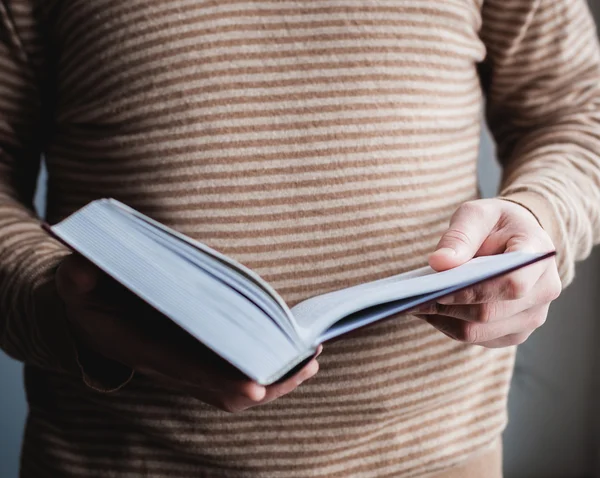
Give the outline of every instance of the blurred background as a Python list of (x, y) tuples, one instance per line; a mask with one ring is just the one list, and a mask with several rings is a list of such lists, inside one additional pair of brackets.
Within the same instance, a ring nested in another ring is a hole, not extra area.
[[(547, 323), (519, 348), (509, 402), (509, 425), (504, 435), (505, 478), (600, 478), (600, 414), (597, 409), (600, 396), (600, 327), (597, 323), (600, 316), (600, 247), (589, 260), (578, 266), (576, 280), (552, 306)], [(19, 454), (26, 412), (26, 405), (22, 380), (22, 366), (9, 358), (0, 351), (0, 478), (17, 478)], [(494, 148), (488, 133), (484, 131), (482, 135), (479, 176), (482, 193), (486, 197), (494, 196), (499, 182), (500, 171), (495, 161)], [(45, 171), (41, 172), (36, 200), (37, 211), (43, 211), (43, 199), (45, 195)], [(588, 0), (597, 19), (600, 23), (600, 0)]]

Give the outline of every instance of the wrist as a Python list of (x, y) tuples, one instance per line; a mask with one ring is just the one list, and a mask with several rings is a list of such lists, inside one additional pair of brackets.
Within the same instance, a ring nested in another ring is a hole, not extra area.
[(556, 250), (558, 248), (560, 235), (558, 227), (552, 207), (548, 201), (541, 195), (533, 192), (525, 191), (521, 191), (500, 196), (497, 198), (506, 201), (511, 202), (520, 206), (529, 211), (539, 224), (546, 232), (549, 236)]

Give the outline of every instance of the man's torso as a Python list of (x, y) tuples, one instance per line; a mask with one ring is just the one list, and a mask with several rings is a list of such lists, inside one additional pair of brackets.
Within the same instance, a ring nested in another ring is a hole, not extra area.
[[(39, 35), (52, 60), (40, 67), (51, 72), (57, 101), (52, 110), (53, 127), (46, 149), (49, 177), (48, 220), (53, 223), (94, 198), (112, 196), (245, 263), (271, 283), (291, 305), (307, 297), (422, 266), (458, 205), (477, 196), (476, 176), (481, 96), (475, 65), (485, 53), (478, 36), (479, 7), (473, 0), (432, 1), (137, 1), (53, 1)], [(68, 476), (257, 476), (420, 476), (449, 467), (496, 440), (502, 425), (513, 351), (493, 351), (457, 344), (414, 317), (400, 317), (325, 346), (319, 375), (292, 394), (266, 406), (236, 415), (222, 413), (178, 393), (159, 388), (140, 376), (117, 394), (101, 395), (68, 378), (29, 369), (27, 385), (32, 410), (24, 453)]]

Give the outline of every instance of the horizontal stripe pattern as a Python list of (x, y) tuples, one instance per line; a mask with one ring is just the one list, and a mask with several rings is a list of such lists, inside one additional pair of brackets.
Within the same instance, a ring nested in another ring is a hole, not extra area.
[[(68, 374), (70, 343), (62, 315), (36, 300), (67, 251), (44, 234), (25, 203), (34, 187), (40, 151), (44, 151), (49, 169), (48, 220), (54, 223), (97, 197), (114, 197), (254, 268), (293, 305), (309, 297), (422, 266), (459, 204), (478, 197), (476, 169), (483, 79), (491, 125), (506, 169), (503, 194), (527, 191), (544, 196), (555, 213), (560, 236), (559, 261), (564, 283), (571, 279), (574, 260), (584, 257), (599, 237), (600, 64), (593, 26), (583, 1), (519, 0), (330, 0), (321, 2), (268, 0), (79, 0), (0, 0), (0, 346), (28, 364), (26, 378), (31, 410), (23, 453), (22, 476), (226, 477), (436, 477), (497, 441), (505, 422), (506, 397), (515, 350), (490, 350), (458, 344), (412, 316), (399, 316), (326, 345), (319, 374), (287, 397), (238, 415), (229, 415), (138, 376), (117, 394), (101, 395)], [(483, 62), (491, 78), (480, 78), (475, 64)]]

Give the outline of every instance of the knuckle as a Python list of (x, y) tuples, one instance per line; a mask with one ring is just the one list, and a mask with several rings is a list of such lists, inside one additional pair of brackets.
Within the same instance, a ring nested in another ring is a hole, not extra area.
[(484, 324), (492, 321), (495, 316), (495, 306), (489, 303), (485, 303), (478, 306), (476, 310), (476, 321)]
[(479, 327), (475, 324), (469, 323), (464, 323), (460, 329), (459, 336), (459, 340), (466, 343), (470, 344), (474, 344), (480, 342), (482, 334)]
[(533, 315), (531, 319), (532, 329), (534, 330), (544, 325), (546, 321), (546, 314), (540, 313), (538, 313)]
[(453, 242), (461, 243), (469, 246), (471, 243), (469, 236), (464, 232), (458, 229), (451, 228), (446, 231), (444, 235), (444, 239), (449, 240)]
[(477, 201), (468, 201), (463, 203), (459, 210), (463, 213), (476, 219), (483, 217), (484, 213), (484, 209), (482, 204)]
[(506, 282), (505, 287), (507, 295), (509, 299), (520, 299), (526, 297), (530, 291), (531, 287), (528, 281), (518, 276), (514, 276), (509, 278)]
[(475, 303), (477, 299), (478, 294), (477, 290), (478, 286), (474, 286), (464, 289), (456, 294), (457, 298), (456, 302), (462, 304), (468, 304)]
[(491, 286), (490, 284), (477, 284), (465, 290), (466, 294), (466, 298), (465, 296), (466, 303), (479, 304), (483, 304), (487, 302), (492, 298), (493, 294), (494, 293), (490, 292)]
[(491, 295), (489, 289), (489, 285), (477, 285), (473, 287), (471, 301), (474, 303), (484, 303), (490, 299)]
[(547, 290), (548, 294), (548, 299), (550, 302), (556, 300), (560, 295), (562, 291), (562, 283), (558, 274), (559, 273), (555, 273), (549, 286)]

